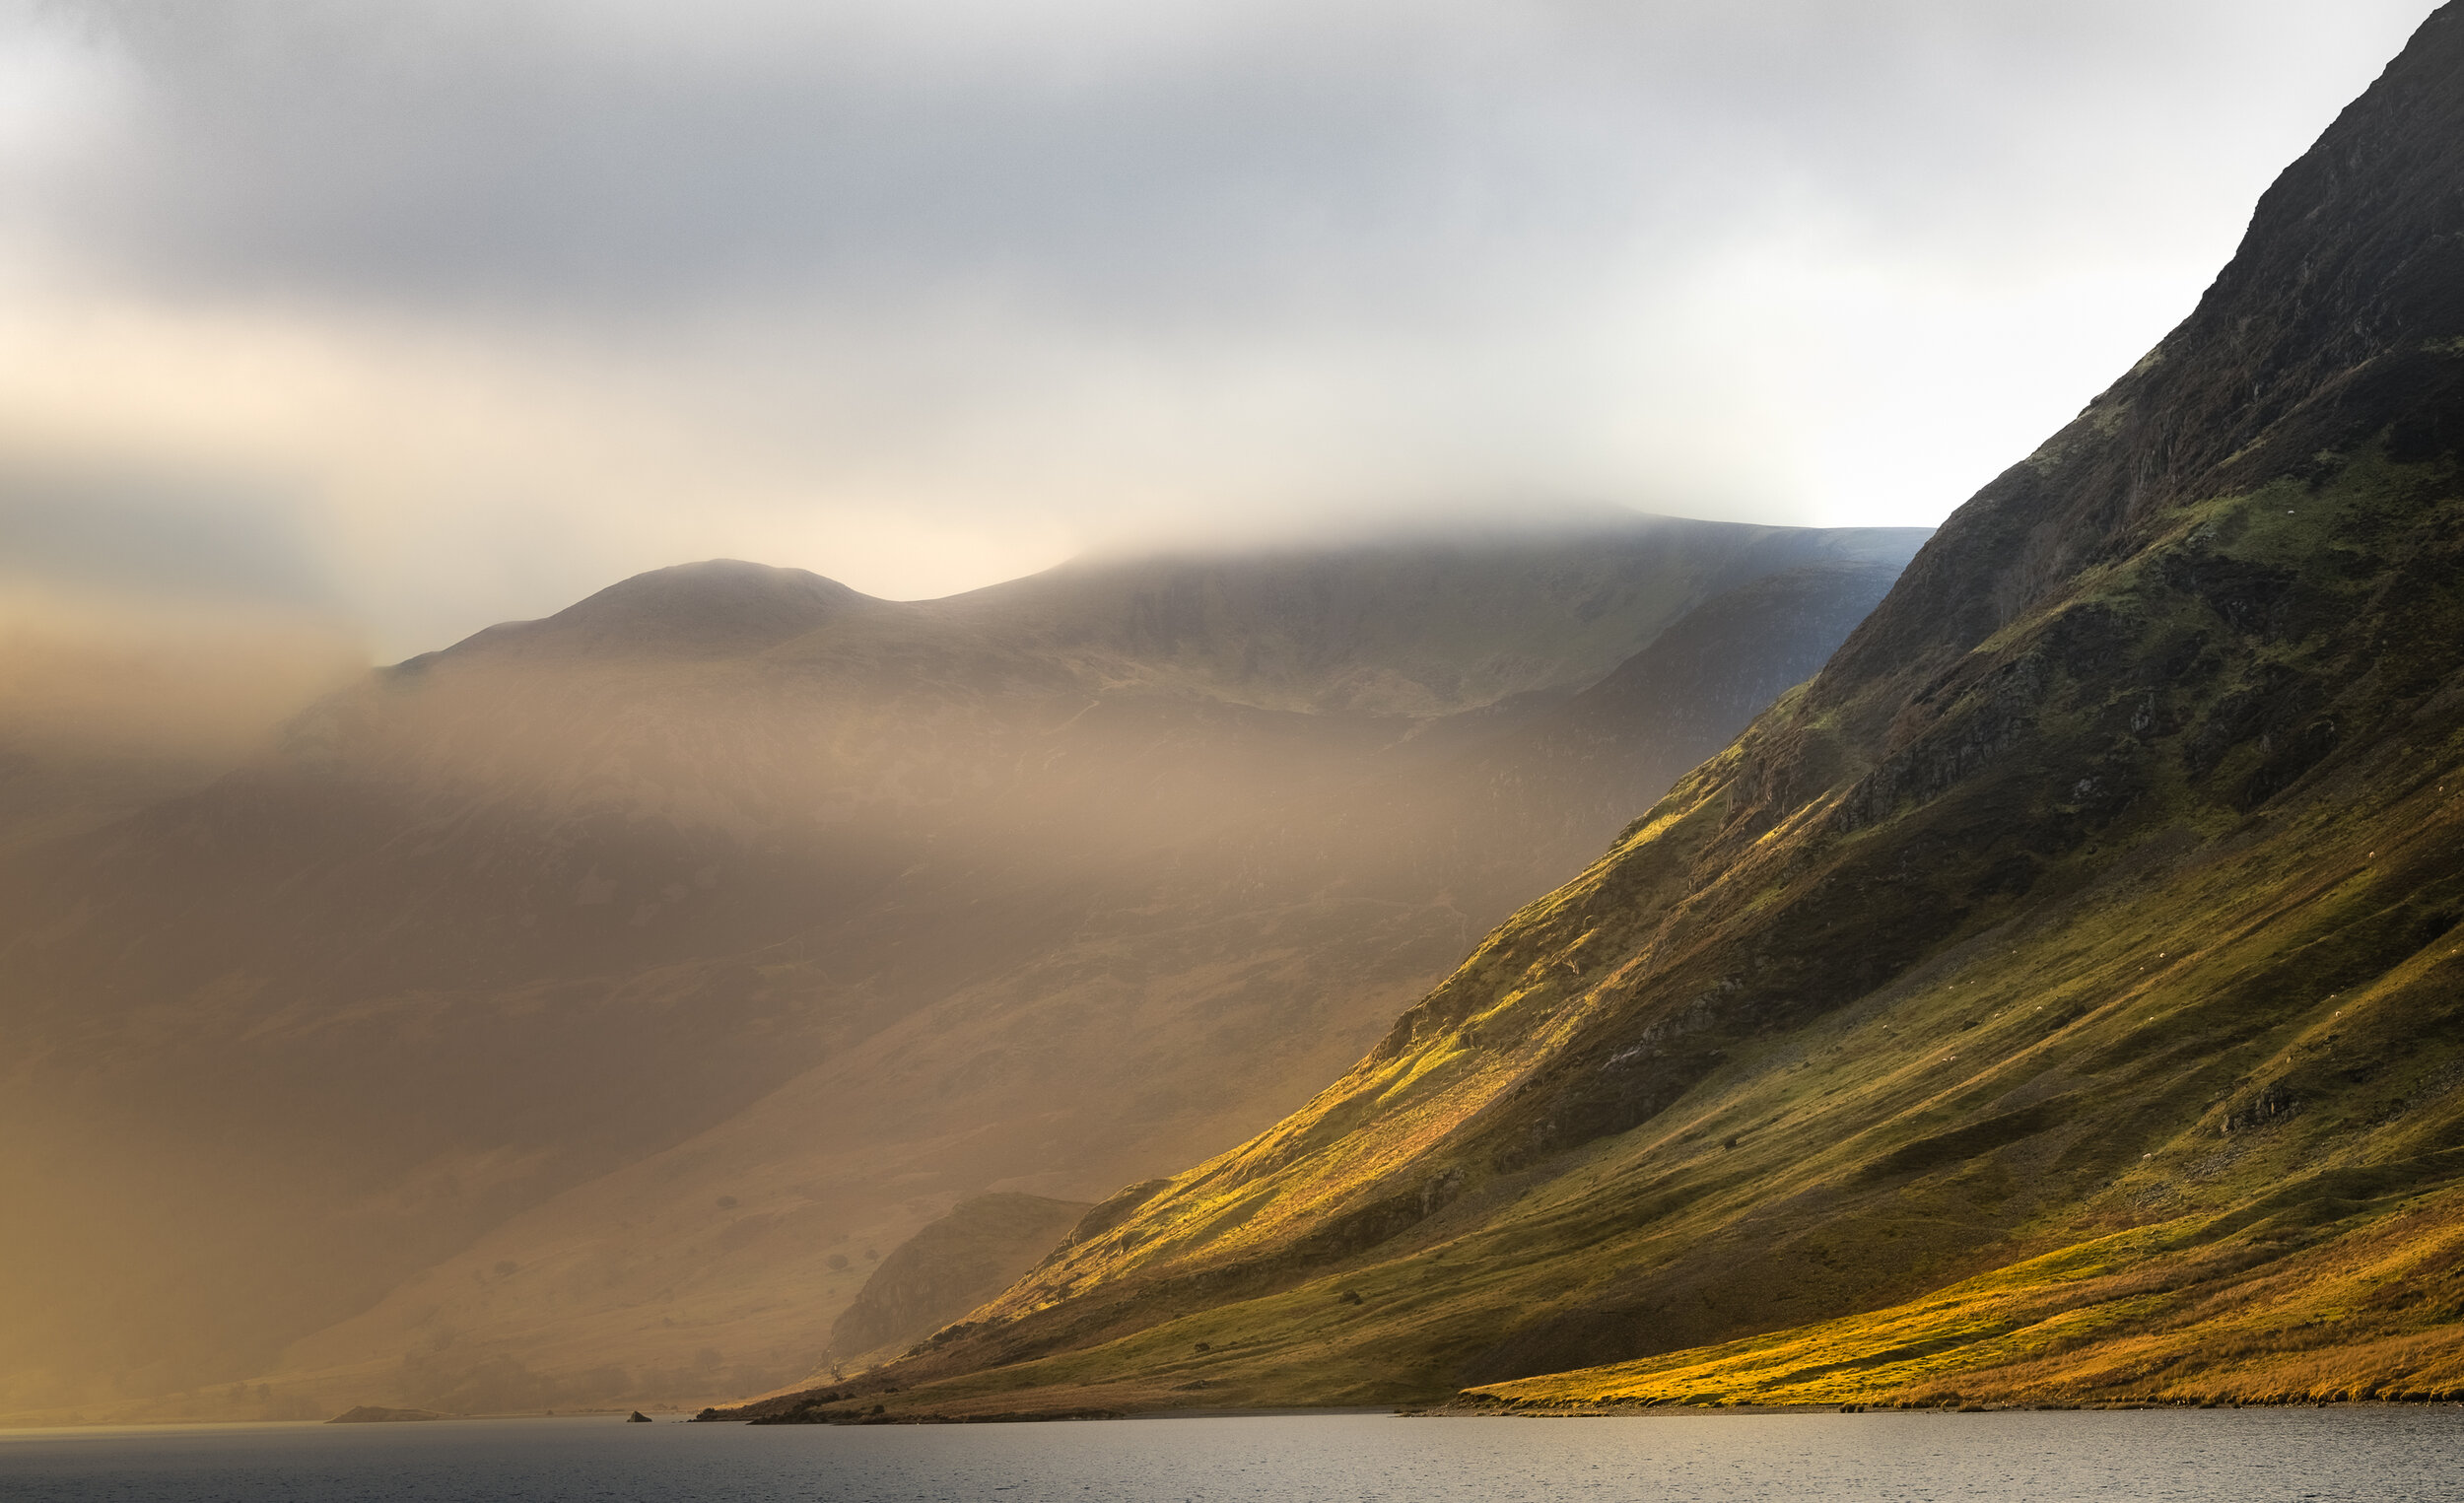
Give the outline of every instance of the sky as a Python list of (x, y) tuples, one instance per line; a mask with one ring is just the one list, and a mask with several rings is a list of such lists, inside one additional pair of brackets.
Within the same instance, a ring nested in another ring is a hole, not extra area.
[(405, 0), (379, 7), (225, 0), (0, 0), (0, 588), (297, 610), (350, 623), (380, 660), (435, 648), (493, 621), (541, 615), (641, 569), (719, 555), (808, 568), (882, 596), (924, 598), (1011, 578), (1085, 550), (1278, 541), (1605, 507), (1803, 525), (1932, 524), (2051, 433), (2184, 316), (2236, 242), (2259, 191), (2371, 80), (2432, 7), (2428, 0)]

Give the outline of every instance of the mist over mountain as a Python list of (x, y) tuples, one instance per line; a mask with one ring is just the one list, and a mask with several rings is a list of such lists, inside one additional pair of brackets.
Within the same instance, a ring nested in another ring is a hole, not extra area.
[[(2464, 8), (2449, 4), (2260, 200), (2241, 247), (2186, 320), (2058, 434), (1957, 511), (1820, 672), (1681, 781), (1576, 880), (1520, 910), (1306, 1107), (1237, 1148), (1110, 1196), (1036, 1270), (924, 1348), (842, 1391), (783, 1398), (738, 1413), (823, 1420), (881, 1402), (894, 1416), (1173, 1406), (1202, 1383), (1210, 1405), (1458, 1401), (1472, 1407), (1766, 1402), (2197, 1401), (2464, 1399)], [(1676, 627), (1583, 698), (1608, 703), (1687, 634)]]
[(886, 1285), (838, 1332), (877, 1262), (957, 1205), (1080, 1203), (1219, 1150), (1287, 1114), (1372, 1043), (1483, 930), (1577, 869), (1678, 775), (1827, 655), (1924, 539), (1923, 531), (1789, 529), (1634, 516), (1557, 530), (1240, 554), (1092, 560), (942, 601), (884, 602), (805, 572), (714, 561), (632, 578), (540, 621), (500, 625), (328, 696), (286, 725), (277, 748), (201, 787), (10, 844), (0, 972), (12, 1041), (0, 1127), (31, 1151), (9, 1162), (0, 1272), (18, 1315), (0, 1332), (0, 1408), (23, 1415), (262, 1417), (386, 1403), (459, 1411), (736, 1396), (791, 1383), (856, 1350), (927, 1334), (969, 1278)]

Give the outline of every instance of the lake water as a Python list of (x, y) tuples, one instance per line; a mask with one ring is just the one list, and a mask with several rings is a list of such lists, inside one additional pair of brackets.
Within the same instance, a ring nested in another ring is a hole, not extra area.
[(2464, 1500), (2464, 1410), (2444, 1406), (2279, 1410), (1699, 1415), (1550, 1420), (1335, 1415), (918, 1427), (751, 1427), (568, 1418), (341, 1426), (280, 1425), (0, 1432), (0, 1498), (10, 1503), (108, 1500), (112, 1503), (385, 1503), (438, 1501), (827, 1500), (831, 1503), (1487, 1503), (1523, 1499), (1734, 1503), (1749, 1500), (2173, 1500), (2250, 1503), (2326, 1499), (2396, 1503)]

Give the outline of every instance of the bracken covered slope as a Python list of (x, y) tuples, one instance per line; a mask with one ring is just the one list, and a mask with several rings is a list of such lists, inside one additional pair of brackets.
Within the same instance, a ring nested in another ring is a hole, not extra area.
[(764, 1412), (826, 1419), (857, 1405), (913, 1413), (1436, 1400), (1469, 1386), (1503, 1403), (2464, 1394), (2464, 12), (2449, 5), (2262, 199), (2241, 248), (2185, 323), (2052, 440), (1959, 511), (1821, 672), (1683, 781), (1580, 879), (1516, 915), (1308, 1108), (1232, 1152), (1101, 1204), (1046, 1264), (936, 1345), (825, 1402), (786, 1398)]

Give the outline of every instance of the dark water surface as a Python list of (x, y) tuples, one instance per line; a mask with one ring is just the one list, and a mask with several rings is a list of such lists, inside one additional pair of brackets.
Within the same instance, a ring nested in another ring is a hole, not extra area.
[(2464, 1411), (2444, 1406), (2318, 1410), (1690, 1415), (1581, 1420), (1427, 1419), (1351, 1415), (916, 1427), (746, 1427), (568, 1418), (340, 1426), (284, 1425), (0, 1432), (0, 1498), (12, 1503), (99, 1500), (133, 1503), (360, 1503), (364, 1500), (792, 1500), (1133, 1503), (1475, 1502), (1522, 1499), (1641, 1500), (2188, 1500), (2193, 1503), (2274, 1503), (2278, 1500), (2464, 1500)]

